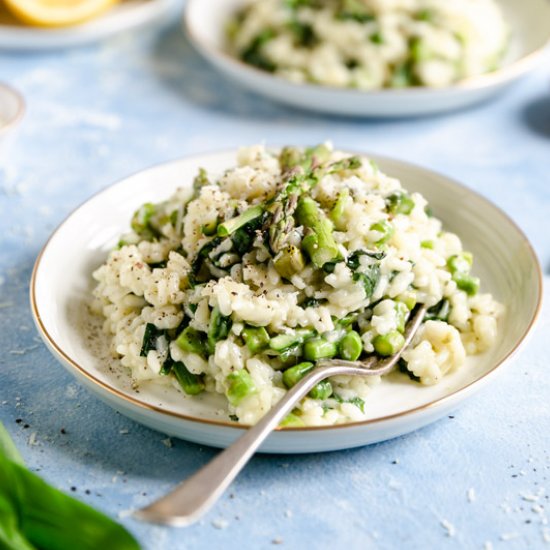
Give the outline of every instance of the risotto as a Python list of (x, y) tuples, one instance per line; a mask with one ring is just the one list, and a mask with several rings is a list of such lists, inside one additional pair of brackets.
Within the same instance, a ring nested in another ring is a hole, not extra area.
[[(105, 318), (104, 327), (112, 341), (112, 352), (130, 372), (136, 384), (147, 380), (174, 385), (191, 397), (205, 391), (225, 395), (230, 419), (245, 424), (253, 424), (322, 359), (339, 358), (352, 361), (393, 354), (403, 346), (404, 326), (417, 303), (429, 306), (426, 318), (398, 365), (408, 383), (432, 385), (464, 363), (466, 355), (480, 353), (494, 344), (501, 307), (489, 294), (479, 294), (479, 280), (471, 274), (473, 256), (463, 249), (459, 237), (444, 230), (420, 194), (407, 192), (398, 181), (382, 173), (370, 159), (334, 151), (328, 144), (302, 149), (288, 147), (273, 153), (260, 145), (241, 149), (237, 155), (237, 165), (218, 175), (201, 169), (190, 192), (189, 187), (179, 189), (163, 203), (146, 203), (133, 215), (130, 231), (95, 272), (94, 311)], [(319, 383), (282, 423), (291, 426), (327, 425), (364, 419), (369, 393), (380, 377), (338, 377)]]
[(298, 83), (309, 82), (323, 85), (363, 89), (394, 88), (413, 86), (443, 87), (468, 77), (479, 75), (495, 69), (501, 61), (507, 43), (508, 29), (496, 0), (257, 0), (248, 2), (228, 25), (228, 46), (232, 54), (247, 63)]

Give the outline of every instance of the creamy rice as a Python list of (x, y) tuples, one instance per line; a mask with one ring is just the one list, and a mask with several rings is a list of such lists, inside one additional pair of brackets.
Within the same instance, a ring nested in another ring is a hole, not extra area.
[[(404, 324), (417, 303), (429, 305), (428, 316), (399, 364), (414, 384), (434, 384), (464, 363), (466, 355), (483, 352), (494, 344), (502, 308), (490, 295), (478, 293), (479, 281), (470, 274), (472, 260), (456, 235), (444, 231), (441, 222), (431, 215), (427, 202), (419, 193), (408, 193), (397, 180), (382, 173), (369, 159), (333, 151), (329, 144), (306, 150), (287, 148), (276, 154), (259, 145), (239, 150), (236, 166), (219, 175), (202, 171), (196, 178), (192, 196), (182, 187), (163, 203), (143, 205), (133, 216), (131, 230), (96, 271), (93, 310), (105, 318), (104, 327), (112, 342), (112, 352), (129, 371), (136, 384), (146, 380), (170, 383), (187, 393), (214, 392), (227, 396), (230, 418), (244, 424), (254, 423), (281, 398), (290, 386), (322, 358), (338, 357), (352, 360), (393, 353), (401, 346)], [(298, 426), (324, 425), (364, 419), (370, 392), (380, 378), (341, 376), (320, 385), (296, 407), (285, 423)]]
[(308, 82), (331, 86), (356, 88), (366, 90), (387, 87), (425, 86), (442, 87), (465, 78), (482, 74), (495, 69), (501, 61), (507, 43), (508, 29), (498, 4), (493, 0), (252, 0), (237, 14), (228, 27), (229, 50), (245, 62), (298, 83)]

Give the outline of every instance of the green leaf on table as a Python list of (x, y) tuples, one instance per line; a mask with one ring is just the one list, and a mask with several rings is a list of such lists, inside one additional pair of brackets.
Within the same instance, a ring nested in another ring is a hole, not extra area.
[(139, 550), (139, 545), (126, 529), (98, 511), (50, 486), (37, 475), (27, 470), (8, 433), (0, 422), (0, 547), (9, 550), (63, 550), (75, 548), (82, 550), (95, 550), (102, 547), (111, 550)]

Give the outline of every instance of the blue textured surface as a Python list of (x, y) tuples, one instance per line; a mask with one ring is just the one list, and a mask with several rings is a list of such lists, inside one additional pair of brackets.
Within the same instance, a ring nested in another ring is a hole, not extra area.
[(124, 513), (160, 495), (216, 454), (214, 450), (177, 440), (170, 449), (162, 442), (166, 437), (118, 415), (78, 386), (42, 345), (33, 326), (28, 303), (28, 284), (33, 262), (51, 231), (71, 210), (97, 190), (144, 167), (187, 154), (257, 142), (311, 144), (330, 138), (340, 148), (362, 149), (414, 161), (453, 176), (484, 194), (510, 214), (533, 242), (547, 274), (550, 266), (550, 83), (548, 62), (507, 94), (470, 110), (418, 120), (384, 121), (353, 120), (309, 114), (279, 106), (238, 88), (211, 69), (191, 48), (175, 26), (160, 34), (143, 33), (121, 36), (97, 46), (46, 54), (0, 54), (0, 78), (21, 89), (28, 102), (27, 116), (11, 151), (0, 150), (0, 350), (0, 415), (31, 468), (59, 487), (122, 520), (147, 549), (307, 547), (392, 548), (550, 548), (550, 455), (550, 380), (548, 360), (550, 309), (547, 304), (530, 344), (493, 384), (450, 417), (408, 436), (361, 449), (320, 455), (255, 457), (217, 507), (201, 523), (183, 531), (139, 524)]

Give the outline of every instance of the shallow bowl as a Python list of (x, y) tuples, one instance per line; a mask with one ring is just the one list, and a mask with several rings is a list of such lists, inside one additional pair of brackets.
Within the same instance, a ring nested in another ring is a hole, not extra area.
[[(94, 394), (115, 409), (141, 423), (170, 435), (213, 446), (225, 447), (244, 431), (242, 427), (228, 421), (223, 397), (211, 395), (187, 396), (172, 386), (143, 385), (136, 391), (127, 372), (106, 358), (106, 337), (101, 337), (91, 346), (89, 338), (94, 332), (102, 334), (86, 314), (92, 286), (91, 272), (102, 264), (122, 233), (127, 232), (131, 215), (142, 203), (165, 200), (179, 185), (191, 189), (193, 177), (201, 166), (219, 173), (235, 164), (235, 152), (223, 152), (186, 158), (151, 168), (129, 177), (103, 190), (74, 211), (54, 232), (37, 259), (31, 281), (30, 296), (33, 315), (42, 339), (64, 367)], [(435, 386), (420, 386), (401, 374), (390, 375), (374, 388), (366, 403), (367, 421), (327, 427), (279, 429), (271, 434), (260, 449), (266, 452), (293, 453), (326, 451), (359, 446), (399, 436), (441, 418), (494, 379), (517, 351), (533, 327), (542, 299), (541, 272), (535, 253), (524, 235), (508, 216), (482, 196), (445, 176), (420, 167), (393, 159), (371, 156), (384, 172), (400, 179), (406, 189), (422, 193), (429, 201), (436, 216), (443, 220), (446, 229), (457, 233), (475, 257), (475, 271), (482, 281), (482, 290), (490, 292), (507, 307), (499, 326), (498, 342), (488, 353), (469, 358), (465, 365)]]

